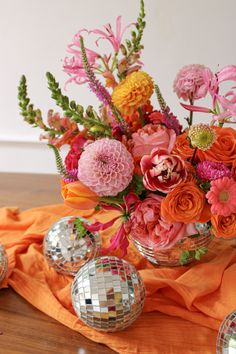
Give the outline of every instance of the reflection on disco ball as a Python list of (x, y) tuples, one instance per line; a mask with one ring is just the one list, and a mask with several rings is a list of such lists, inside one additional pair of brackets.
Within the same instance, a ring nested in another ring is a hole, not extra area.
[(126, 261), (113, 256), (105, 256), (93, 260), (84, 265), (77, 273), (72, 285), (72, 301), (74, 309), (77, 314), (83, 322), (97, 330), (111, 332), (121, 330), (132, 324), (141, 313), (144, 304), (145, 290), (142, 279), (134, 267)]
[(0, 246), (0, 284), (1, 284), (5, 277), (7, 272), (8, 266), (8, 261), (6, 253), (4, 248), (1, 244)]
[(54, 223), (47, 233), (44, 239), (44, 254), (50, 266), (51, 266), (58, 272), (62, 274), (74, 276), (79, 269), (87, 262), (96, 257), (99, 251), (100, 242), (99, 233), (92, 233), (86, 230), (82, 225), (90, 223), (88, 221), (80, 217), (68, 216), (70, 217), (65, 217)]
[(236, 354), (236, 309), (235, 311), (228, 315), (224, 320), (221, 325), (218, 335), (216, 349), (216, 354)]

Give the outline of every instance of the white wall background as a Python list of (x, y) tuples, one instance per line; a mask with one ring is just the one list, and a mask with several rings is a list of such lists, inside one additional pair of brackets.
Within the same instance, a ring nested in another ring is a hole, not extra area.
[[(139, 0), (39, 0), (0, 0), (0, 46), (1, 50), (0, 81), (0, 171), (30, 172), (45, 173), (56, 173), (52, 152), (42, 143), (38, 141), (39, 130), (35, 130), (22, 121), (17, 105), (17, 87), (20, 76), (24, 73), (28, 79), (30, 97), (37, 107), (41, 108), (45, 116), (48, 108), (55, 108), (46, 85), (45, 72), (50, 71), (56, 76), (62, 87), (67, 79), (66, 75), (62, 70), (62, 62), (66, 54), (66, 45), (71, 42), (74, 34), (81, 28), (97, 28), (109, 22), (114, 24), (117, 15), (123, 15), (123, 23), (128, 23), (136, 20), (139, 9)], [(236, 48), (235, 44), (236, 24), (235, 20), (236, 8), (236, 0), (146, 0), (147, 27), (145, 31), (144, 40), (145, 49), (143, 54), (144, 68), (159, 84), (166, 99), (174, 112), (183, 119), (185, 112), (179, 105), (178, 101), (172, 90), (172, 83), (177, 71), (184, 65), (192, 63), (202, 63), (214, 70), (229, 64), (236, 64)], [(81, 104), (98, 106), (97, 100), (85, 87), (69, 85), (67, 94)]]

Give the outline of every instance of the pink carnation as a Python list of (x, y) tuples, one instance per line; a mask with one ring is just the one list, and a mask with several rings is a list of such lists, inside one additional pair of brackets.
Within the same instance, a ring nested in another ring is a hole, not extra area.
[(174, 81), (173, 87), (178, 97), (184, 99), (185, 101), (190, 99), (195, 100), (200, 99), (206, 96), (208, 89), (208, 85), (205, 81), (205, 71), (211, 71), (203, 65), (197, 64), (193, 64), (189, 65), (183, 67), (178, 73)]
[(236, 182), (232, 178), (225, 177), (212, 181), (211, 182), (211, 186), (210, 190), (206, 195), (208, 201), (211, 205), (211, 211), (213, 215), (220, 215), (225, 217), (229, 216), (234, 213), (236, 213)]
[(87, 186), (99, 196), (114, 196), (125, 189), (131, 181), (133, 176), (134, 165), (133, 160), (131, 155), (123, 144), (116, 140), (104, 138), (87, 145), (81, 155), (78, 166), (78, 179)]
[(160, 211), (162, 197), (155, 194), (151, 194), (139, 204), (131, 216), (130, 220), (127, 223), (126, 228), (130, 227), (129, 228), (130, 233), (132, 237), (139, 241), (147, 247), (153, 247), (156, 251), (168, 249), (172, 247), (181, 239), (186, 236), (189, 236), (197, 233), (194, 224), (186, 224), (175, 222), (170, 224), (166, 222), (161, 216)]
[(171, 152), (175, 144), (176, 139), (176, 135), (173, 129), (169, 129), (161, 125), (147, 124), (136, 132), (132, 134), (132, 138), (133, 146), (132, 153), (135, 158), (140, 158), (145, 155), (149, 155), (153, 149), (158, 147), (166, 149)]

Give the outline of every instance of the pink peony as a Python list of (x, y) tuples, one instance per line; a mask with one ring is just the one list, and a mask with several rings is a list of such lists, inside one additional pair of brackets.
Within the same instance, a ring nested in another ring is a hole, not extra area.
[(141, 169), (144, 176), (143, 181), (144, 185), (148, 190), (155, 191), (160, 191), (166, 193), (168, 193), (187, 178), (187, 172), (184, 161), (177, 155), (172, 155), (168, 153), (168, 150), (159, 148), (152, 150), (151, 155), (144, 156), (141, 160)]
[(183, 67), (178, 73), (175, 79), (173, 84), (174, 90), (179, 98), (186, 100), (196, 100), (205, 97), (208, 91), (208, 85), (205, 79), (205, 71), (210, 72), (210, 70), (203, 65), (197, 64), (188, 65)]
[(163, 126), (159, 125), (147, 124), (136, 132), (132, 134), (132, 138), (133, 146), (132, 153), (135, 159), (140, 158), (151, 153), (152, 150), (157, 147), (166, 149), (171, 152), (175, 144), (176, 139), (176, 135), (174, 131)]
[(208, 201), (211, 205), (211, 211), (213, 215), (220, 215), (225, 217), (229, 216), (234, 213), (236, 213), (236, 183), (233, 178), (223, 177), (223, 178), (211, 181), (211, 186), (210, 190), (206, 195)]
[(78, 166), (78, 179), (99, 196), (114, 196), (125, 189), (131, 181), (133, 176), (134, 165), (133, 160), (131, 155), (123, 144), (116, 140), (104, 138), (87, 145), (81, 155)]
[(152, 193), (140, 203), (132, 214), (131, 217), (127, 223), (126, 228), (129, 228), (129, 231), (132, 237), (141, 242), (147, 247), (153, 247), (155, 251), (168, 249), (172, 247), (180, 240), (184, 237), (192, 235), (197, 233), (194, 224), (184, 224), (179, 222), (175, 222), (170, 224), (165, 222), (165, 220), (161, 217), (160, 212), (161, 202), (163, 197)]

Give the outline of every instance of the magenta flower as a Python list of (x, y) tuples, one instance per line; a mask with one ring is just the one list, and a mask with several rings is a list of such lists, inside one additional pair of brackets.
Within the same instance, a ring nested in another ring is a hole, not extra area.
[(220, 215), (226, 217), (230, 216), (231, 214), (236, 213), (236, 183), (233, 178), (223, 177), (223, 178), (212, 181), (210, 191), (206, 195), (208, 201), (211, 205), (211, 211), (213, 215)]
[(223, 177), (227, 177), (231, 178), (232, 176), (232, 172), (222, 163), (215, 162), (206, 160), (199, 163), (198, 163), (196, 171), (199, 178), (200, 178), (204, 180), (215, 180)]
[(132, 180), (134, 167), (133, 159), (131, 155), (123, 144), (116, 140), (105, 138), (103, 138), (92, 143), (85, 147), (81, 155), (78, 165), (78, 179), (87, 186), (99, 196), (115, 196), (126, 188)]
[(211, 71), (203, 65), (197, 64), (193, 64), (189, 65), (183, 67), (178, 73), (174, 81), (174, 90), (179, 98), (186, 100), (196, 100), (205, 97), (208, 91), (208, 87), (204, 79), (204, 75), (206, 70)]

